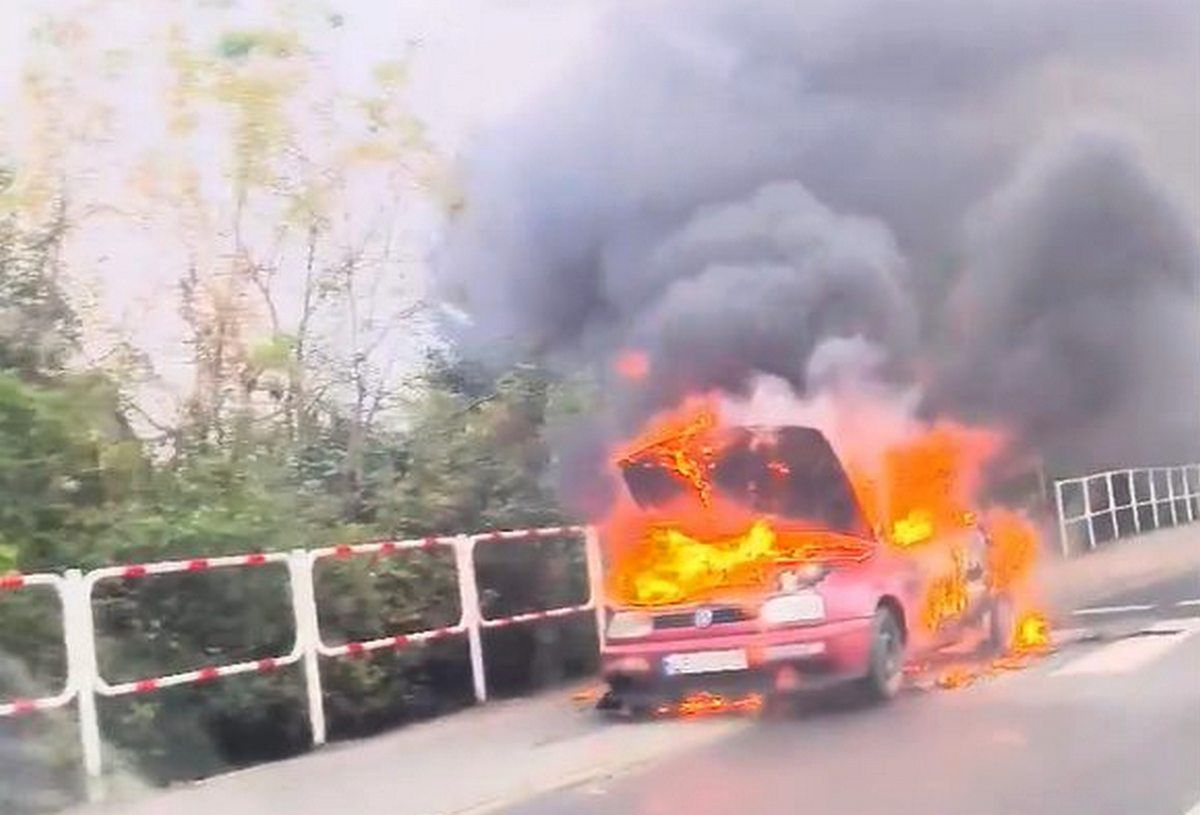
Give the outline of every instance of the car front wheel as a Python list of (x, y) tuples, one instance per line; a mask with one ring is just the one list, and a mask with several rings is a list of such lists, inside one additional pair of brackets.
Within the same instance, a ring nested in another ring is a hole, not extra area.
[(868, 673), (862, 680), (862, 689), (866, 697), (874, 701), (885, 701), (895, 696), (899, 691), (902, 683), (905, 646), (902, 627), (894, 612), (887, 607), (879, 607), (872, 620), (872, 634)]

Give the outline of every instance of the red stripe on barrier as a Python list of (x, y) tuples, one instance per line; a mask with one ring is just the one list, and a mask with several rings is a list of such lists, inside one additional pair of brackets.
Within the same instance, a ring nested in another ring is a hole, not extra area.
[(426, 548), (431, 548), (437, 546), (439, 542), (438, 538), (431, 536), (429, 537), (425, 537), (422, 541), (422, 545)]
[(25, 580), (23, 575), (17, 573), (13, 573), (0, 576), (0, 589), (17, 589), (24, 586)]
[(126, 566), (122, 572), (122, 577), (129, 578), (136, 578), (145, 576), (147, 573), (147, 568), (143, 565)]
[(198, 671), (198, 675), (196, 681), (200, 683), (211, 681), (219, 677), (220, 674), (217, 668), (209, 666), (202, 668)]
[(483, 623), (488, 627), (495, 628), (524, 623), (560, 618), (590, 610), (589, 605), (583, 605), (557, 608), (540, 611), (528, 612), (491, 620), (487, 620)]
[(135, 692), (140, 693), (152, 692), (158, 688), (158, 681), (155, 679), (144, 679), (138, 681), (135, 685)]
[(14, 699), (11, 703), (13, 709), (13, 713), (17, 715), (22, 715), (34, 712), (37, 708), (35, 702), (30, 699)]
[(396, 552), (397, 547), (395, 541), (382, 542), (379, 552), (382, 554), (391, 554)]
[(255, 553), (246, 556), (244, 560), (246, 565), (260, 565), (266, 563), (266, 558), (265, 554), (259, 553)]
[(348, 544), (339, 544), (334, 547), (336, 557), (343, 558), (350, 557), (353, 553), (353, 548)]
[(187, 562), (187, 571), (201, 571), (207, 569), (210, 565), (207, 558), (196, 558)]
[(351, 642), (346, 645), (348, 654), (353, 658), (361, 657), (365, 652), (365, 648), (361, 643), (355, 642)]
[(265, 658), (258, 660), (256, 667), (257, 672), (263, 674), (270, 673), (276, 670), (277, 666), (276, 660), (273, 658)]
[(409, 639), (407, 635), (397, 635), (392, 638), (392, 648), (401, 648), (405, 646), (409, 643)]

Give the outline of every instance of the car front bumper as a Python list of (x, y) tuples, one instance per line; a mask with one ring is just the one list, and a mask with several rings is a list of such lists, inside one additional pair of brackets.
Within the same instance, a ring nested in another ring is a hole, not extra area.
[[(865, 617), (801, 626), (773, 628), (750, 632), (681, 637), (677, 639), (651, 639), (609, 644), (602, 651), (602, 672), (612, 695), (629, 704), (651, 703), (681, 698), (692, 692), (763, 693), (815, 690), (864, 676), (868, 671), (872, 618)], [(682, 654), (701, 658), (714, 652), (745, 653), (745, 667), (682, 673), (673, 668)]]

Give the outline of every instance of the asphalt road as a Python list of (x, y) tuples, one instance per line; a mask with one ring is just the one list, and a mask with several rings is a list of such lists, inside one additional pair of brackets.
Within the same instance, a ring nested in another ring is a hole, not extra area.
[[(134, 778), (128, 795), (117, 787), (106, 804), (78, 809), (87, 815), (320, 815), (351, 810), (358, 815), (711, 815), (942, 814), (965, 815), (1200, 815), (1200, 570), (1192, 566), (1163, 571), (1176, 577), (1144, 587), (1087, 593), (1099, 599), (1059, 614), (1055, 633), (1062, 643), (1058, 651), (1019, 670), (984, 675), (966, 688), (940, 689), (931, 681), (945, 665), (912, 678), (909, 688), (889, 706), (864, 708), (816, 698), (794, 715), (634, 723), (607, 723), (565, 692), (490, 704), (362, 741), (335, 744), (294, 759), (259, 766), (164, 791), (140, 790)], [(1159, 557), (1144, 545), (1130, 552)]]
[(507, 815), (724, 815), (731, 813), (758, 815), (906, 813), (972, 815), (1051, 813), (1064, 815), (1200, 815), (1200, 601), (1200, 578), (1195, 573), (1135, 591), (1118, 592), (1070, 615), (1089, 636), (1020, 671), (1007, 672), (956, 690), (909, 691), (885, 707), (863, 709), (837, 705), (807, 708), (792, 716), (772, 718), (618, 776), (585, 782), (502, 810)]

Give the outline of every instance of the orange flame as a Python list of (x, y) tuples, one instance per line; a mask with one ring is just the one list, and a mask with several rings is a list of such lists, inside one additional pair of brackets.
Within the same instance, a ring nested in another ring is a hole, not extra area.
[(807, 526), (800, 522), (785, 523), (758, 517), (737, 504), (720, 499), (706, 507), (699, 507), (687, 495), (653, 510), (644, 510), (623, 502), (605, 524), (605, 538), (616, 551), (609, 577), (610, 593), (629, 605), (663, 605), (701, 599), (731, 589), (752, 589), (765, 585), (777, 565), (810, 562), (858, 562), (872, 555), (872, 545), (857, 538)]
[[(683, 717), (692, 717), (732, 712), (751, 713), (760, 711), (763, 707), (763, 697), (759, 694), (751, 694), (738, 698), (730, 699), (718, 694), (706, 692), (697, 692), (688, 695), (675, 706), (674, 712)], [(670, 706), (662, 706), (658, 711), (663, 714), (668, 714), (672, 711)]]
[(992, 508), (986, 515), (986, 526), (990, 539), (987, 575), (989, 586), (994, 589), (1007, 591), (1018, 587), (1030, 577), (1037, 555), (1037, 533), (1031, 522), (1025, 517), (1014, 511), (1004, 508)]
[(958, 666), (949, 669), (940, 674), (935, 682), (940, 688), (947, 689), (955, 689), (965, 687), (973, 683), (977, 677), (975, 673), (969, 668), (962, 666)]
[(716, 410), (709, 399), (693, 399), (686, 403), (682, 410), (663, 414), (652, 420), (648, 427), (619, 454), (619, 460), (624, 461), (636, 456), (651, 456), (650, 460), (670, 468), (694, 489), (701, 503), (707, 507), (711, 496), (711, 484), (709, 478), (714, 451), (705, 436), (717, 426)]
[(645, 379), (650, 371), (650, 362), (649, 357), (645, 352), (634, 349), (627, 349), (619, 353), (613, 364), (613, 368), (621, 377), (631, 381), (639, 381)]
[(1016, 623), (1011, 645), (1012, 652), (1022, 654), (1043, 651), (1049, 648), (1051, 644), (1050, 629), (1048, 621), (1044, 615), (1036, 611), (1031, 611), (1022, 615)]
[[(610, 566), (609, 583), (613, 598), (632, 605), (658, 605), (697, 601), (731, 590), (762, 589), (780, 564), (815, 561), (856, 562), (872, 555), (870, 543), (809, 525), (755, 515), (745, 507), (714, 492), (711, 475), (716, 456), (712, 432), (721, 425), (716, 399), (705, 396), (688, 398), (679, 408), (654, 418), (637, 437), (617, 451), (616, 462), (648, 461), (672, 471), (690, 489), (661, 508), (641, 509), (628, 500), (619, 501), (603, 525)], [(929, 425), (912, 424), (902, 437), (874, 444), (869, 433), (851, 434), (839, 453), (866, 518), (888, 544), (929, 564), (921, 621), (930, 632), (963, 614), (969, 603), (963, 534), (981, 518), (990, 542), (985, 566), (989, 588), (1011, 594), (1022, 591), (1032, 575), (1038, 549), (1037, 531), (1026, 517), (1011, 509), (979, 506), (985, 467), (1003, 449), (1001, 433), (941, 420)], [(785, 462), (769, 462), (771, 473), (788, 475)]]
[(882, 451), (866, 451), (848, 463), (848, 471), (864, 511), (873, 524), (895, 546), (905, 548), (931, 541), (942, 535), (966, 528), (971, 522), (984, 467), (1000, 450), (1001, 437), (993, 432), (942, 421), (904, 441), (892, 444)]
[(952, 553), (953, 565), (950, 572), (931, 579), (926, 589), (925, 598), (921, 614), (923, 623), (928, 631), (937, 631), (945, 622), (958, 618), (967, 608), (969, 600), (964, 560), (960, 550), (954, 549)]

